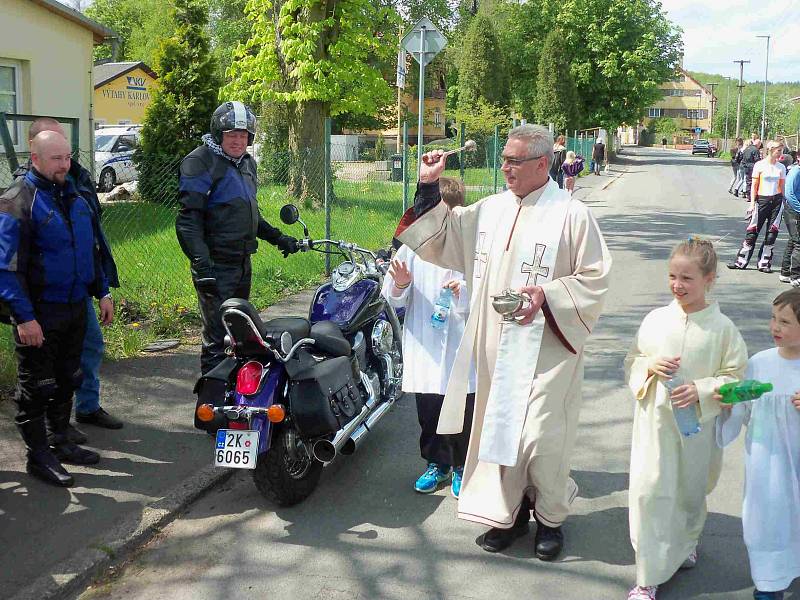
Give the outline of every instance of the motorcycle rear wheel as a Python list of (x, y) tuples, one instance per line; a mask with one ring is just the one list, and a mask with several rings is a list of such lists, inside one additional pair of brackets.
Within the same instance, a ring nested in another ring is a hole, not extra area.
[(274, 430), (270, 451), (260, 458), (253, 472), (253, 479), (257, 489), (264, 497), (280, 506), (290, 506), (298, 504), (310, 496), (318, 484), (324, 464), (314, 459), (296, 434), (289, 428), (285, 426)]

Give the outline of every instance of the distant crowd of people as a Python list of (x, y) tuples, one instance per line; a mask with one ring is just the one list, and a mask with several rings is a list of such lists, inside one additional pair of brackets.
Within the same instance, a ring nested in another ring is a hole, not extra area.
[(800, 165), (797, 161), (797, 149), (792, 150), (782, 137), (763, 143), (754, 132), (746, 143), (741, 137), (736, 140), (736, 145), (731, 151), (731, 166), (734, 174), (727, 191), (735, 196), (744, 198), (748, 203), (746, 214), (747, 225), (744, 239), (735, 259), (726, 266), (731, 269), (746, 269), (754, 253), (761, 231), (765, 230), (758, 252), (757, 270), (766, 273), (772, 273), (773, 252), (780, 230), (781, 220), (785, 221), (788, 234), (788, 239), (781, 266), (780, 281), (800, 288)]
[[(567, 138), (563, 135), (559, 135), (555, 140), (553, 148), (554, 159), (549, 172), (550, 177), (555, 180), (561, 189), (566, 189), (571, 195), (574, 191), (576, 179), (584, 169), (585, 163), (585, 158), (573, 151), (567, 149), (565, 145)], [(595, 175), (600, 175), (600, 170), (606, 159), (606, 146), (603, 138), (598, 138), (592, 147), (592, 153), (590, 165), (591, 172)]]

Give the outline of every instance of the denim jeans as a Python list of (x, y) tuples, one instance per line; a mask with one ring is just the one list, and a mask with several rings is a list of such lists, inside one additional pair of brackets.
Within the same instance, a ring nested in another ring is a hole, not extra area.
[(781, 270), (781, 275), (789, 278), (793, 280), (800, 280), (800, 214), (792, 208), (788, 201), (784, 204), (784, 218), (789, 236), (784, 252)]
[(100, 409), (100, 400), (99, 395), (100, 385), (99, 372), (104, 352), (104, 343), (103, 336), (97, 316), (92, 297), (87, 297), (87, 323), (81, 358), (81, 369), (83, 373), (83, 384), (75, 391), (75, 413), (90, 414)]

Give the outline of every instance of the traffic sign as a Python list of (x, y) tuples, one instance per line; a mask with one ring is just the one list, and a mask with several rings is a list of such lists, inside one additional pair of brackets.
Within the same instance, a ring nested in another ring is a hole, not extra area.
[(696, 134), (700, 134), (702, 132), (702, 128), (698, 127), (697, 126), (694, 130), (694, 131)]
[(423, 17), (415, 24), (411, 30), (406, 33), (401, 42), (401, 47), (411, 54), (420, 64), (424, 66), (430, 63), (433, 59), (447, 44), (446, 38), (438, 30), (428, 18)]

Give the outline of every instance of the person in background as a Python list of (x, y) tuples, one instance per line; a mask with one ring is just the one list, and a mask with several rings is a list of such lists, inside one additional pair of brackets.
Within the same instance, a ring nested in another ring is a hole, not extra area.
[(550, 175), (558, 184), (560, 189), (564, 189), (564, 175), (561, 170), (561, 166), (566, 158), (567, 151), (565, 145), (566, 139), (564, 135), (559, 135), (556, 139), (553, 147), (554, 159), (550, 171)]
[(751, 140), (751, 144), (744, 150), (741, 161), (741, 164), (744, 170), (745, 180), (745, 197), (750, 200), (751, 196), (753, 169), (756, 163), (762, 160), (761, 153), (762, 143), (757, 137), (755, 140)]
[(759, 250), (758, 271), (771, 273), (773, 250), (779, 231), (783, 210), (783, 194), (786, 176), (786, 168), (778, 160), (782, 148), (778, 142), (770, 141), (766, 147), (767, 157), (754, 165), (751, 175), (752, 183), (748, 212), (749, 220), (746, 230), (746, 236), (734, 262), (727, 265), (729, 269), (746, 269), (752, 256), (759, 233), (766, 224), (766, 234)]
[(783, 256), (780, 277), (781, 282), (790, 284), (795, 287), (800, 287), (800, 164), (795, 163), (790, 168), (786, 178), (784, 194), (784, 219), (789, 237)]
[(738, 197), (738, 191), (741, 184), (740, 167), (744, 143), (743, 138), (737, 138), (736, 143), (731, 149), (731, 157), (730, 162), (733, 173), (733, 177), (729, 186), (728, 193), (732, 194)]
[(585, 162), (582, 156), (578, 156), (574, 151), (568, 151), (564, 162), (561, 167), (564, 177), (564, 188), (571, 194), (573, 194), (575, 185), (575, 181), (578, 176), (583, 170)]
[[(463, 274), (457, 271), (442, 268), (419, 258), (404, 244), (399, 249), (390, 264), (389, 273), (384, 280), (382, 293), (393, 306), (406, 309), (403, 331), (404, 362), (402, 392), (415, 394), (418, 419), (421, 429), (419, 445), (421, 456), (427, 463), (427, 468), (414, 484), (415, 491), (426, 494), (434, 492), (442, 482), (451, 479), (451, 493), (455, 498), (459, 496), (472, 423), (475, 385), (474, 372), (470, 377), (463, 430), (460, 434), (443, 435), (436, 432), (444, 398), (455, 355), (462, 338), (469, 305), (469, 291)], [(465, 187), (461, 181), (443, 176), (438, 182), (442, 200), (451, 208), (464, 205)], [(448, 317), (443, 328), (435, 328), (431, 321), (434, 305), (445, 287), (450, 289), (454, 297)]]
[(605, 151), (606, 149), (604, 141), (602, 138), (598, 138), (597, 142), (594, 145), (592, 151), (592, 160), (594, 164), (594, 174), (599, 176), (605, 157)]

